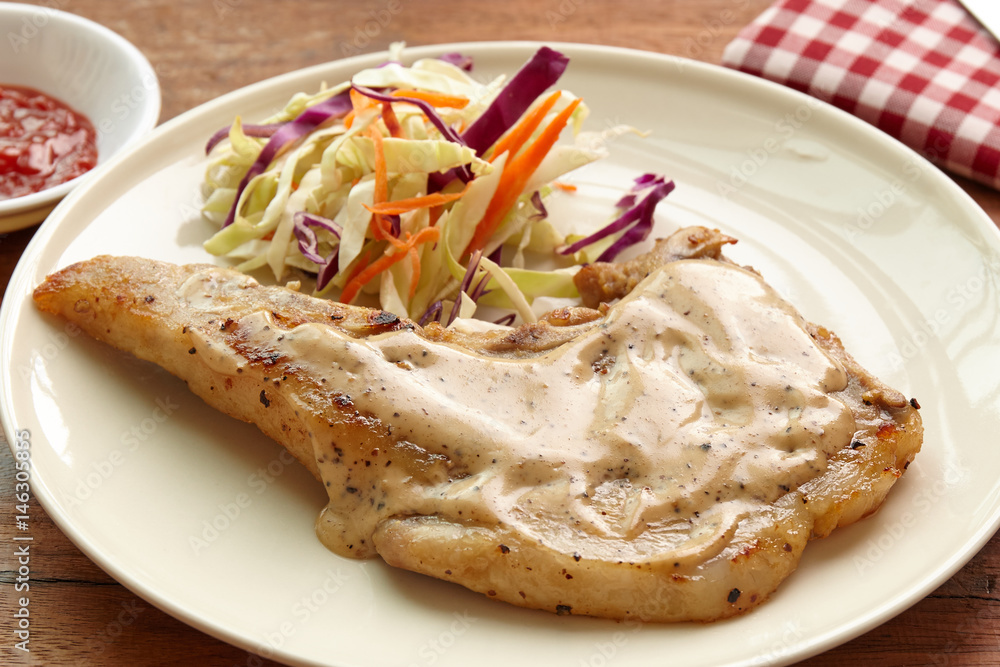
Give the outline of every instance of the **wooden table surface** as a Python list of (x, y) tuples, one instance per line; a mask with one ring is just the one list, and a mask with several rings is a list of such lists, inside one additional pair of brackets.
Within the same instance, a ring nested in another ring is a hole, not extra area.
[[(463, 41), (520, 39), (608, 44), (686, 56), (716, 64), (735, 33), (765, 8), (771, 0), (519, 0), (484, 2), (441, 0), (312, 1), (268, 2), (261, 0), (145, 0), (130, 2), (99, 0), (47, 0), (43, 3), (95, 20), (124, 36), (143, 51), (158, 72), (163, 93), (162, 122), (227, 92), (262, 79), (355, 53), (382, 50), (399, 39), (413, 45)], [(13, 620), (17, 563), (14, 554), (14, 464), (7, 447), (0, 449), (0, 543), (6, 544), (0, 556), (0, 665), (156, 665), (167, 664), (236, 665), (272, 664), (186, 626), (130, 593), (79, 552), (32, 499), (31, 616), (30, 655), (14, 650)], [(1000, 592), (996, 589), (1000, 564), (1000, 540), (994, 539), (949, 581), (904, 613), (853, 641), (801, 663), (807, 665), (1000, 665)], [(4, 289), (20, 255), (36, 228), (31, 228), (0, 237), (0, 290)], [(999, 223), (1000, 193), (960, 179), (959, 184)]]

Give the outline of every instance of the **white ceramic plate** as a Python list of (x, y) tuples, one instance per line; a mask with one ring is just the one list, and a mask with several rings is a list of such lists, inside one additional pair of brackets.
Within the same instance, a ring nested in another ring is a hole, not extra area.
[[(577, 175), (580, 191), (552, 208), (561, 216), (577, 208), (606, 216), (620, 186), (642, 171), (666, 172), (680, 184), (659, 210), (660, 225), (707, 223), (743, 239), (730, 256), (755, 266), (811, 319), (834, 328), (864, 366), (924, 404), (925, 448), (876, 516), (810, 545), (799, 569), (767, 604), (743, 617), (708, 625), (627, 625), (589, 618), (568, 618), (505, 606), (452, 585), (371, 563), (344, 560), (326, 551), (313, 535), (313, 521), (326, 496), (310, 476), (253, 428), (219, 416), (167, 374), (87, 339), (32, 309), (30, 290), (52, 270), (99, 253), (127, 253), (178, 261), (207, 261), (200, 245), (211, 231), (197, 212), (204, 141), (239, 112), (246, 120), (266, 116), (291, 95), (380, 62), (380, 53), (289, 74), (225, 96), (167, 124), (68, 198), (39, 230), (12, 279), (0, 316), (2, 418), (10, 441), (13, 429), (31, 429), (35, 492), (55, 522), (97, 563), (132, 590), (175, 616), (224, 640), (291, 663), (346, 665), (603, 665), (722, 665), (778, 665), (828, 649), (881, 623), (926, 595), (964, 564), (994, 532), (1000, 520), (1000, 452), (993, 441), (1000, 430), (1000, 236), (990, 221), (956, 185), (916, 155), (846, 114), (785, 89), (726, 70), (660, 55), (594, 46), (556, 45), (573, 58), (562, 85), (588, 99), (593, 130), (627, 122), (654, 134), (609, 140), (610, 159)], [(411, 58), (458, 50), (475, 55), (478, 75), (515, 71), (537, 45), (503, 43), (414, 48)]]

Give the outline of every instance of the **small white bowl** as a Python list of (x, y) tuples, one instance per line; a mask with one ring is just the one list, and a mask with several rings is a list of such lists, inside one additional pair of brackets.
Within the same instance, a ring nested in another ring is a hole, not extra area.
[(97, 132), (98, 168), (63, 184), (35, 193), (9, 199), (0, 199), (0, 234), (26, 227), (42, 220), (71, 189), (88, 177), (113, 155), (154, 128), (158, 120), (161, 102), (159, 83), (151, 65), (141, 52), (125, 39), (103, 26), (69, 13), (40, 6), (0, 2), (0, 84), (31, 87), (56, 98), (88, 117)]

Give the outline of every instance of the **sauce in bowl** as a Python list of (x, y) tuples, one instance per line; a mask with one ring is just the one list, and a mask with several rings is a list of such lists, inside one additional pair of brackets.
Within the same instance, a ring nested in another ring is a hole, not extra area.
[(0, 200), (28, 195), (61, 184), (85, 173), (97, 164), (96, 132), (88, 119), (62, 102), (34, 89), (16, 86), (0, 85)]

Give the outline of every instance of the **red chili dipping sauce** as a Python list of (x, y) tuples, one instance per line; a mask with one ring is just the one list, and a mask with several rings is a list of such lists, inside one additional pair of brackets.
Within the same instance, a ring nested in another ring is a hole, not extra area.
[(96, 131), (89, 120), (60, 101), (34, 89), (0, 84), (0, 200), (31, 194), (68, 181), (92, 169), (97, 163)]

